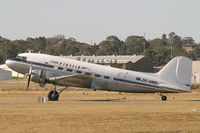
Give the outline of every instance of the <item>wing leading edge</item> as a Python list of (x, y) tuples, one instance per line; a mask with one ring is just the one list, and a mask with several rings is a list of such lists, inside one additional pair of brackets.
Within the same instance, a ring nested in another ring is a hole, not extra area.
[(90, 88), (91, 86), (92, 81), (92, 77), (89, 76), (85, 74), (73, 74), (75, 75), (70, 75), (62, 76), (54, 77), (47, 79), (52, 83), (57, 85), (68, 86), (79, 87), (86, 88)]

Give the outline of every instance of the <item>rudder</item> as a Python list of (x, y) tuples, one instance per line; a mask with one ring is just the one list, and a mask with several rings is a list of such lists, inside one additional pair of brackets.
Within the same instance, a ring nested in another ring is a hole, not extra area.
[(173, 58), (169, 63), (168, 63), (157, 73), (160, 78), (171, 83), (177, 83), (181, 85), (188, 86), (191, 84), (192, 67), (192, 60), (186, 57), (181, 56)]

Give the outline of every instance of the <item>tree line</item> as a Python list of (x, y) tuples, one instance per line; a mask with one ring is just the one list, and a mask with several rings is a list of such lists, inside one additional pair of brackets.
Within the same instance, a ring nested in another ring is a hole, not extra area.
[(4, 63), (6, 59), (14, 57), (19, 53), (27, 52), (30, 50), (37, 52), (49, 54), (54, 55), (108, 55), (132, 55), (134, 54), (139, 55), (143, 54), (151, 60), (152, 60), (154, 66), (158, 66), (166, 64), (171, 58), (178, 56), (185, 56), (190, 58), (193, 60), (198, 60), (200, 57), (200, 46), (198, 43), (193, 51), (187, 52), (183, 49), (182, 50), (182, 45), (187, 43), (194, 44), (195, 42), (192, 37), (183, 37), (179, 36), (173, 32), (172, 32), (167, 35), (163, 34), (161, 38), (156, 38), (152, 40), (147, 40), (142, 36), (132, 35), (127, 37), (124, 41), (120, 40), (117, 36), (112, 36), (114, 35), (109, 36), (98, 44), (89, 45), (89, 44), (78, 42), (75, 38), (70, 38), (66, 39), (64, 35), (59, 35), (52, 37), (48, 38), (42, 37), (34, 38), (30, 38), (30, 37), (25, 40), (14, 40), (12, 41), (8, 39), (4, 38), (0, 36), (0, 64)]

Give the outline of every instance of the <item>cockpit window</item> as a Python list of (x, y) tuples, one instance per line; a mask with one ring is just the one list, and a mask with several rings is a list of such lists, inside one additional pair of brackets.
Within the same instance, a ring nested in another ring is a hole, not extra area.
[(27, 61), (27, 57), (23, 56), (17, 56), (17, 58), (22, 60), (23, 61)]
[(22, 61), (27, 61), (27, 57), (22, 57)]

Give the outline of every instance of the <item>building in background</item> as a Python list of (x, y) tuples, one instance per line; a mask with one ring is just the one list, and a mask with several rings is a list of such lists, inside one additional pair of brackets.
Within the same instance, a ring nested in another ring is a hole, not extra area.
[(198, 45), (194, 43), (187, 43), (182, 45), (182, 50), (183, 48), (186, 52), (193, 51), (193, 49)]
[(0, 65), (0, 70), (3, 70), (11, 72), (11, 76), (14, 77), (24, 77), (24, 75), (20, 74), (19, 73), (14, 71), (8, 67), (7, 66), (6, 64), (2, 64), (4, 65)]
[(192, 66), (192, 78), (191, 82), (194, 83), (200, 83), (200, 61), (193, 61)]
[(144, 72), (152, 72), (153, 70), (153, 66), (152, 62), (148, 58), (141, 55), (116, 55), (118, 56), (112, 55), (98, 56), (92, 55), (94, 56), (83, 56), (85, 55), (78, 56), (74, 56), (70, 55), (72, 56), (63, 56), (64, 58), (68, 58), (81, 61), (93, 63), (97, 64), (108, 65), (119, 68), (121, 68), (129, 70)]
[(11, 80), (12, 78), (12, 72), (10, 71), (0, 69), (0, 80)]

